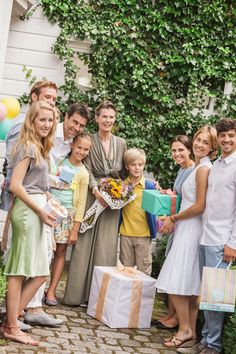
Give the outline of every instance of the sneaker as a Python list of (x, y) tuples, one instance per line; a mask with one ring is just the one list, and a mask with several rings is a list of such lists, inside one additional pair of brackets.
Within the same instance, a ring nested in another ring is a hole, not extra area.
[(192, 347), (188, 348), (177, 348), (177, 352), (180, 353), (192, 354), (196, 354), (201, 353), (203, 349), (206, 349), (206, 346), (205, 346), (200, 342), (196, 344)]
[(61, 325), (64, 321), (61, 319), (57, 319), (44, 312), (42, 312), (35, 314), (30, 313), (27, 311), (24, 318), (25, 322), (32, 325), (47, 326), (52, 326), (52, 327)]
[(17, 320), (17, 324), (19, 327), (21, 331), (28, 331), (32, 329), (32, 326), (23, 322), (19, 320)]
[(87, 308), (88, 307), (88, 303), (82, 303), (78, 305), (80, 306), (79, 307), (83, 308)]
[(203, 349), (200, 353), (201, 354), (219, 354), (219, 352), (218, 352), (213, 348), (208, 347), (208, 348)]

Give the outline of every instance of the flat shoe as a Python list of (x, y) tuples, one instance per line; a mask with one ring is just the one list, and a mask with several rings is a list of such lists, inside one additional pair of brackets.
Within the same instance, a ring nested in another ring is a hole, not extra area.
[(197, 344), (198, 342), (198, 340), (196, 339), (190, 339), (184, 342), (184, 343), (179, 346), (179, 348), (190, 348)]
[(48, 299), (46, 296), (44, 300), (44, 301), (46, 305), (51, 306), (57, 306), (58, 304), (58, 303), (57, 299)]
[[(185, 340), (182, 340), (176, 337), (173, 337), (171, 341), (167, 342), (164, 342), (164, 345), (169, 348), (177, 348), (182, 347), (183, 349), (183, 344), (188, 342), (193, 340), (189, 338)], [(177, 342), (178, 340), (179, 344)]]
[[(179, 347), (186, 348), (192, 347), (198, 343), (198, 341), (195, 337), (195, 339), (191, 338), (193, 339), (190, 339), (185, 342), (183, 342), (185, 343), (179, 346)], [(165, 337), (164, 342), (171, 342), (172, 338), (166, 338)]]
[(157, 320), (154, 320), (150, 323), (157, 328), (165, 330), (169, 330), (176, 329), (179, 327), (177, 326), (171, 327), (167, 326), (161, 322)]

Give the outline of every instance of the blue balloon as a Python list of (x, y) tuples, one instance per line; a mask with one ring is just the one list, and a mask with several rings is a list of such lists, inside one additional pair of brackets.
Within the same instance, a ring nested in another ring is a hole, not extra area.
[(6, 136), (13, 124), (11, 120), (9, 119), (4, 119), (4, 120), (0, 122), (0, 140), (5, 140)]

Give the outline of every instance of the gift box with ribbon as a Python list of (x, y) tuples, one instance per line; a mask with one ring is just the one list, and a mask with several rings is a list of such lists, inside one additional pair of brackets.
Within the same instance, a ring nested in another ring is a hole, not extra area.
[(112, 328), (150, 328), (152, 314), (155, 295), (156, 290), (155, 287), (156, 280), (139, 271), (129, 268), (103, 267), (95, 266), (94, 269), (87, 313), (91, 316), (102, 322)]
[(176, 194), (170, 190), (164, 190), (160, 192), (161, 191), (155, 190), (145, 190), (143, 191), (142, 200), (142, 208), (151, 214), (160, 216), (176, 214), (179, 210), (180, 204), (180, 199), (179, 195)]
[(75, 173), (73, 169), (68, 166), (62, 166), (61, 171), (60, 169), (59, 179), (64, 182), (70, 184), (71, 184), (72, 181), (74, 177)]

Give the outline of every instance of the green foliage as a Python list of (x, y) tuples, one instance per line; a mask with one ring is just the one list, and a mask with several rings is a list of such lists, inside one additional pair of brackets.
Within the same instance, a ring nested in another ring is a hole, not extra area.
[(158, 276), (165, 259), (165, 253), (168, 240), (168, 236), (164, 236), (160, 239), (157, 239), (156, 242), (156, 251), (152, 258), (152, 272), (151, 276), (154, 278), (157, 278)]
[(4, 266), (3, 264), (2, 257), (2, 253), (0, 253), (0, 304), (1, 304), (5, 297), (6, 289), (7, 285), (7, 281), (5, 275), (3, 273)]
[(236, 354), (236, 349), (235, 345), (236, 339), (236, 313), (235, 313), (231, 316), (227, 316), (226, 321), (226, 323), (224, 327), (223, 337), (223, 341), (224, 353), (227, 354)]
[(37, 77), (34, 75), (33, 74), (33, 70), (26, 67), (26, 65), (23, 65), (23, 69), (22, 70), (25, 74), (26, 79), (29, 80), (29, 85), (31, 86), (37, 81)]
[[(235, 345), (236, 339), (236, 313), (232, 314), (233, 315), (226, 314), (226, 316), (223, 334), (222, 339), (224, 350), (224, 354), (236, 354), (236, 349)], [(236, 262), (233, 262), (233, 263), (230, 268), (232, 270), (236, 270)]]
[[(86, 102), (93, 108), (103, 99), (108, 97), (114, 101), (120, 113), (117, 119), (118, 134), (126, 138), (129, 146), (137, 146), (145, 149), (148, 156), (148, 169), (157, 175), (163, 187), (170, 186), (175, 174), (175, 169), (169, 154), (169, 143), (176, 134), (183, 133), (190, 135), (202, 124), (216, 122), (222, 115), (236, 117), (235, 91), (230, 97), (223, 95), (224, 83), (230, 80), (234, 85), (236, 80), (235, 33), (236, 8), (233, 0), (181, 0), (175, 1), (167, 0), (41, 0), (43, 11), (49, 19), (60, 26), (61, 32), (53, 48), (57, 56), (65, 63), (65, 84), (61, 88), (68, 104), (78, 100)], [(82, 93), (78, 88), (76, 81), (77, 68), (73, 61), (75, 55), (86, 62), (93, 77), (93, 89)], [(69, 47), (69, 40), (74, 37), (80, 40), (89, 39), (91, 43), (91, 54), (77, 53)], [(206, 96), (216, 98), (217, 110), (215, 116), (205, 119), (203, 113)], [(66, 110), (64, 103), (61, 99), (62, 111)], [(199, 109), (193, 113), (194, 108)]]

